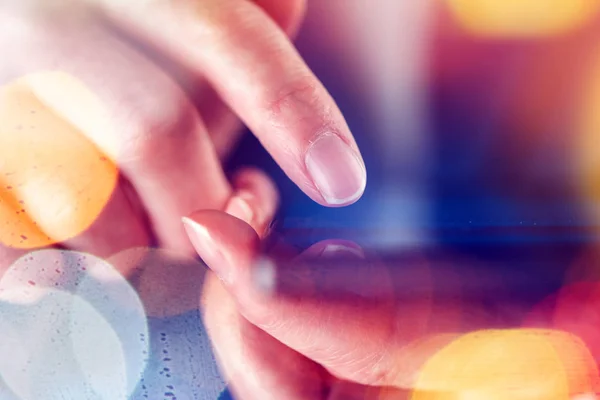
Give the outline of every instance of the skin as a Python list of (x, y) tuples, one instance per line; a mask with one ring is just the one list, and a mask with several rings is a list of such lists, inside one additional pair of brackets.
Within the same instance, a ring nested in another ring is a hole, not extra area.
[[(324, 136), (335, 135), (362, 162), (353, 137), (335, 103), (295, 50), (290, 40), (301, 20), (304, 8), (302, 0), (289, 2), (232, 0), (224, 1), (131, 2), (122, 10), (122, 2), (86, 1), (2, 3), (0, 15), (5, 32), (2, 39), (6, 57), (0, 72), (0, 81), (5, 85), (40, 71), (59, 71), (75, 79), (96, 96), (112, 124), (117, 148), (114, 158), (123, 176), (123, 183), (115, 193), (125, 190), (136, 208), (141, 208), (159, 244), (166, 248), (191, 254), (191, 249), (179, 219), (197, 209), (223, 209), (234, 190), (222, 171), (220, 160), (226, 156), (239, 134), (239, 119), (248, 125), (291, 179), (314, 200), (325, 205), (342, 206), (356, 200), (328, 204), (307, 167), (305, 158), (312, 144)], [(65, 120), (81, 119), (80, 97), (69, 98), (56, 86), (44, 93), (44, 102)], [(99, 221), (112, 219), (111, 213), (123, 208), (123, 201), (113, 198), (103, 214), (90, 229), (94, 236), (110, 237), (115, 231), (102, 228), (111, 224)], [(105, 133), (83, 126), (81, 133), (105, 151)], [(121, 216), (124, 225), (133, 226), (142, 224), (133, 211)], [(143, 232), (136, 232), (133, 245), (149, 241)], [(79, 242), (91, 243), (96, 241), (78, 237)], [(324, 163), (320, 169), (335, 168)]]
[[(239, 136), (240, 121), (247, 125), (288, 175), (310, 198), (326, 206), (343, 206), (357, 200), (364, 188), (364, 176), (354, 197), (329, 202), (307, 167), (306, 157), (312, 145), (322, 139), (336, 138), (349, 148), (356, 160), (362, 165), (359, 150), (335, 102), (296, 52), (291, 41), (304, 15), (305, 1), (229, 0), (122, 2), (88, 0), (34, 1), (0, 3), (0, 19), (3, 62), (0, 68), (0, 84), (26, 96), (28, 101), (15, 100), (12, 90), (4, 90), (3, 106), (8, 115), (15, 115), (7, 105), (23, 107), (18, 120), (3, 121), (2, 149), (9, 149), (13, 139), (22, 140), (22, 136), (10, 134), (34, 105), (53, 125), (53, 130), (39, 131), (47, 139), (60, 130), (61, 141), (72, 145), (74, 136), (79, 146), (91, 149), (81, 159), (96, 158), (109, 162), (120, 174), (106, 174), (108, 193), (102, 193), (101, 211), (86, 209), (85, 219), (77, 211), (89, 185), (78, 181), (72, 183), (83, 190), (58, 200), (48, 195), (64, 184), (59, 160), (41, 142), (39, 149), (19, 142), (19, 147), (34, 158), (30, 163), (45, 166), (40, 184), (33, 193), (2, 192), (2, 204), (29, 204), (26, 195), (52, 202), (57, 214), (32, 227), (41, 239), (32, 248), (68, 248), (115, 260), (129, 249), (156, 245), (183, 258), (195, 254), (182, 225), (181, 217), (202, 209), (224, 210), (247, 219), (257, 231), (265, 232), (277, 206), (277, 193), (269, 178), (257, 170), (242, 169), (228, 182), (221, 166)], [(0, 247), (0, 264), (3, 271), (31, 249), (6, 240)], [(51, 229), (72, 218), (82, 221), (71, 231), (54, 236)], [(135, 262), (114, 262), (125, 277), (135, 273)], [(17, 156), (10, 170), (32, 168)], [(36, 208), (27, 209), (24, 220), (36, 222)], [(325, 171), (338, 163), (320, 160), (319, 167)], [(18, 218), (12, 236), (23, 224)], [(44, 159), (35, 159), (38, 150), (43, 152)], [(261, 337), (261, 329), (247, 325)]]
[[(560, 315), (566, 320), (557, 320), (552, 308), (543, 308), (531, 314), (530, 307), (517, 301), (499, 300), (493, 304), (470, 300), (461, 296), (461, 278), (451, 276), (462, 267), (476, 267), (481, 280), (491, 282), (497, 281), (485, 267), (468, 260), (445, 255), (448, 265), (441, 264), (436, 267), (438, 278), (431, 279), (427, 258), (417, 258), (400, 269), (375, 261), (367, 275), (359, 279), (362, 290), (377, 287), (376, 298), (366, 290), (360, 298), (347, 292), (343, 302), (327, 297), (309, 296), (317, 287), (327, 283), (327, 275), (300, 273), (296, 283), (304, 295), (299, 297), (270, 294), (261, 290), (253, 283), (252, 274), (264, 229), (259, 225), (228, 214), (227, 208), (225, 212), (201, 211), (192, 214), (186, 222), (194, 246), (213, 272), (208, 274), (203, 292), (202, 307), (205, 324), (212, 339), (221, 368), (237, 399), (424, 399), (449, 400), (468, 395), (472, 398), (535, 399), (596, 398), (590, 395), (600, 389), (591, 340), (583, 342), (581, 333), (596, 331), (591, 320), (578, 318), (574, 312)], [(392, 282), (420, 282), (420, 295), (407, 298), (388, 284)], [(295, 258), (309, 260), (331, 247), (332, 243), (318, 243)], [(335, 243), (335, 248), (347, 248), (346, 255), (358, 256), (357, 247), (348, 243)], [(565, 297), (566, 309), (580, 309), (585, 302)], [(291, 249), (279, 249), (289, 256)]]

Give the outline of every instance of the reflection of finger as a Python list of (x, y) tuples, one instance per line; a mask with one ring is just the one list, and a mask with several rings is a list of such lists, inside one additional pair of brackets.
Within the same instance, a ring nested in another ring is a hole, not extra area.
[(352, 242), (339, 240), (327, 240), (315, 244), (298, 256), (280, 263), (273, 259), (264, 257), (254, 264), (252, 268), (253, 282), (257, 285), (257, 289), (273, 296), (286, 296), (299, 298), (309, 296), (330, 301), (344, 301), (358, 297), (365, 300), (391, 300), (394, 296), (394, 291), (391, 283), (390, 274), (383, 264), (372, 258), (367, 260), (362, 249)]
[[(332, 299), (350, 292), (359, 293), (376, 298), (393, 295), (396, 299), (412, 300), (427, 297), (453, 302), (464, 298), (475, 302), (484, 300), (509, 301), (514, 302), (547, 288), (552, 278), (539, 277), (528, 271), (518, 270), (500, 271), (463, 260), (454, 259), (444, 256), (409, 252), (376, 258), (372, 255), (362, 256), (358, 250), (348, 242), (337, 244), (324, 241), (312, 247), (322, 246), (325, 250), (317, 254), (306, 252), (303, 257), (288, 257), (268, 254), (252, 266), (252, 271), (261, 276), (270, 276), (272, 280), (265, 288), (283, 296), (303, 293), (302, 281), (295, 281), (294, 277), (298, 275), (306, 276), (313, 275), (323, 282), (323, 291), (317, 295)], [(390, 290), (381, 290), (387, 286)]]
[(242, 400), (266, 400), (273, 399), (306, 400), (321, 399), (322, 387), (322, 371), (318, 366), (251, 324), (239, 314), (234, 298), (227, 292), (220, 281), (211, 273), (207, 277), (203, 293), (203, 317), (221, 368), (236, 398)]

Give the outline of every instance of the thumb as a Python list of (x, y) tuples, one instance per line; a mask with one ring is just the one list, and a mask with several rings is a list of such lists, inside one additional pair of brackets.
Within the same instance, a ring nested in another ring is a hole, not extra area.
[(256, 289), (252, 267), (261, 242), (257, 233), (241, 220), (221, 212), (207, 211), (194, 212), (186, 221), (188, 233), (196, 249), (205, 262), (223, 281), (228, 291), (234, 298), (242, 315), (250, 322), (292, 349), (322, 365), (335, 375), (347, 380), (368, 385), (378, 385), (390, 380), (388, 373), (394, 371), (397, 359), (390, 349), (394, 349), (395, 328), (389, 315), (394, 306), (389, 302), (338, 302), (331, 304), (311, 298), (276, 298)]
[(455, 399), (457, 394), (473, 393), (484, 397), (523, 400), (535, 399), (535, 394), (543, 393), (546, 399), (562, 399), (594, 391), (593, 379), (589, 378), (589, 356), (578, 339), (561, 331), (524, 329), (482, 330), (466, 334), (426, 335), (408, 342), (404, 332), (408, 327), (400, 324), (407, 319), (394, 314), (394, 304), (383, 302), (376, 303), (351, 301), (340, 303), (333, 303), (306, 298), (267, 296), (255, 289), (251, 270), (259, 244), (259, 236), (242, 222), (226, 215), (212, 212), (203, 212), (192, 215), (192, 221), (204, 245), (196, 247), (211, 269), (220, 271), (226, 276), (225, 285), (229, 292), (236, 300), (239, 309), (246, 319), (289, 347), (320, 364), (336, 377), (364, 385), (405, 387), (416, 389), (413, 399), (432, 398), (421, 390), (437, 392), (435, 399)]

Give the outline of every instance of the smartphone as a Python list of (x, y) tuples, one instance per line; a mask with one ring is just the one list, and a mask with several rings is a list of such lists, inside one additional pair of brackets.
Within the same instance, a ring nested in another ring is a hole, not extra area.
[[(358, 297), (364, 301), (382, 301), (390, 297), (403, 301), (415, 301), (427, 296), (439, 302), (456, 300), (499, 304), (508, 303), (519, 303), (519, 307), (530, 307), (557, 292), (565, 285), (566, 277), (582, 253), (596, 242), (594, 234), (587, 229), (546, 227), (463, 227), (422, 230), (413, 235), (424, 240), (408, 242), (400, 239), (411, 234), (407, 229), (390, 230), (310, 227), (281, 219), (273, 228), (263, 244), (261, 257), (253, 269), (253, 281), (258, 289), (275, 296), (302, 299), (313, 298), (318, 301), (347, 302)], [(393, 246), (381, 244), (391, 242), (389, 235), (399, 235), (395, 243), (405, 243)]]

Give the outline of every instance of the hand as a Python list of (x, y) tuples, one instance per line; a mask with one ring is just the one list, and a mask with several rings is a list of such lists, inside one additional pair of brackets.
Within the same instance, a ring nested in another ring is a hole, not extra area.
[[(179, 219), (196, 209), (223, 209), (238, 189), (227, 181), (220, 162), (237, 138), (238, 118), (248, 125), (287, 174), (315, 201), (332, 207), (353, 203), (363, 192), (366, 180), (363, 162), (348, 127), (331, 97), (297, 54), (287, 35), (295, 33), (302, 16), (304, 2), (267, 0), (79, 1), (30, 0), (21, 2), (5, 1), (0, 6), (1, 45), (3, 52), (0, 79), (3, 85), (0, 102), (0, 147), (4, 153), (0, 173), (4, 175), (2, 197), (12, 199), (1, 206), (8, 223), (0, 232), (0, 240), (7, 246), (5, 259), (12, 259), (29, 249), (59, 244), (106, 257), (128, 247), (149, 245), (156, 241), (162, 247), (181, 252), (192, 252)], [(241, 171), (238, 180), (246, 183), (265, 178), (252, 171)]]
[[(207, 281), (203, 295), (204, 319), (224, 373), (236, 398), (243, 400), (252, 399), (426, 399), (447, 400), (460, 398), (516, 400), (590, 398), (599, 390), (599, 375), (595, 360), (600, 350), (595, 344), (598, 331), (589, 312), (582, 319), (576, 310), (597, 308), (595, 297), (570, 295), (560, 307), (560, 324), (553, 320), (553, 309), (531, 310), (530, 305), (515, 296), (515, 283), (526, 283), (521, 289), (529, 295), (543, 285), (529, 273), (502, 274), (468, 260), (445, 256), (436, 260), (421, 255), (402, 261), (401, 268), (371, 260), (367, 269), (347, 269), (352, 275), (340, 280), (340, 275), (311, 264), (315, 256), (332, 250), (346, 254), (349, 260), (362, 257), (361, 250), (348, 243), (318, 243), (299, 256), (289, 268), (272, 265), (256, 276), (257, 254), (262, 230), (221, 212), (204, 211), (192, 214), (186, 222), (190, 236), (198, 252), (214, 272)], [(263, 291), (256, 283), (257, 276), (263, 287), (277, 290)], [(278, 249), (291, 257), (293, 249)]]
[[(26, 360), (31, 354), (40, 368), (22, 369), (10, 381), (29, 396), (87, 393), (87, 380), (64, 386), (80, 369), (69, 355), (71, 338), (57, 330), (55, 320), (38, 319), (35, 309), (42, 297), (52, 304), (54, 292), (65, 301), (53, 304), (61, 326), (70, 323), (71, 299), (108, 299), (109, 306), (100, 309), (109, 319), (126, 314), (127, 306), (136, 308), (125, 326), (118, 327), (119, 338), (138, 339), (146, 317), (180, 314), (198, 302), (182, 302), (181, 284), (166, 281), (152, 267), (139, 271), (146, 261), (163, 264), (193, 251), (181, 223), (181, 217), (197, 209), (229, 209), (244, 213), (243, 201), (258, 201), (251, 217), (256, 226), (267, 226), (278, 197), (268, 178), (252, 168), (240, 170), (229, 182), (220, 166), (238, 137), (239, 119), (248, 125), (290, 177), (311, 197), (324, 205), (339, 206), (354, 202), (363, 192), (366, 177), (359, 151), (336, 105), (293, 48), (290, 41), (302, 17), (303, 1), (255, 0), (176, 0), (126, 1), (10, 0), (0, 2), (0, 44), (3, 53), (0, 75), (0, 259), (3, 335), (19, 339), (23, 336), (22, 317), (28, 321), (29, 335), (16, 347), (5, 341), (15, 359)], [(55, 336), (64, 344), (66, 361), (55, 371), (61, 380), (27, 380), (34, 376), (47, 376), (46, 352), (31, 349), (46, 349)], [(104, 279), (123, 288), (127, 296), (84, 294), (72, 283), (85, 280), (99, 283)], [(144, 369), (140, 346), (124, 346), (138, 358), (124, 366), (136, 376)], [(77, 266), (77, 257), (85, 257), (86, 252), (109, 260), (94, 271), (86, 263)], [(186, 279), (199, 279), (202, 269), (198, 264), (177, 262), (178, 269), (192, 268)], [(112, 270), (112, 266), (131, 279), (145, 307), (136, 302), (132, 289)], [(168, 290), (178, 289), (176, 306), (156, 299), (173, 299)], [(118, 398), (133, 388), (107, 388)], [(194, 285), (184, 285), (188, 298), (193, 298)], [(16, 370), (13, 364), (5, 364), (1, 372)], [(55, 249), (78, 250), (65, 255)], [(148, 247), (161, 247), (165, 252), (156, 253)], [(31, 250), (50, 249), (30, 255)], [(265, 205), (259, 202), (265, 192)], [(84, 338), (93, 343), (94, 335)]]

